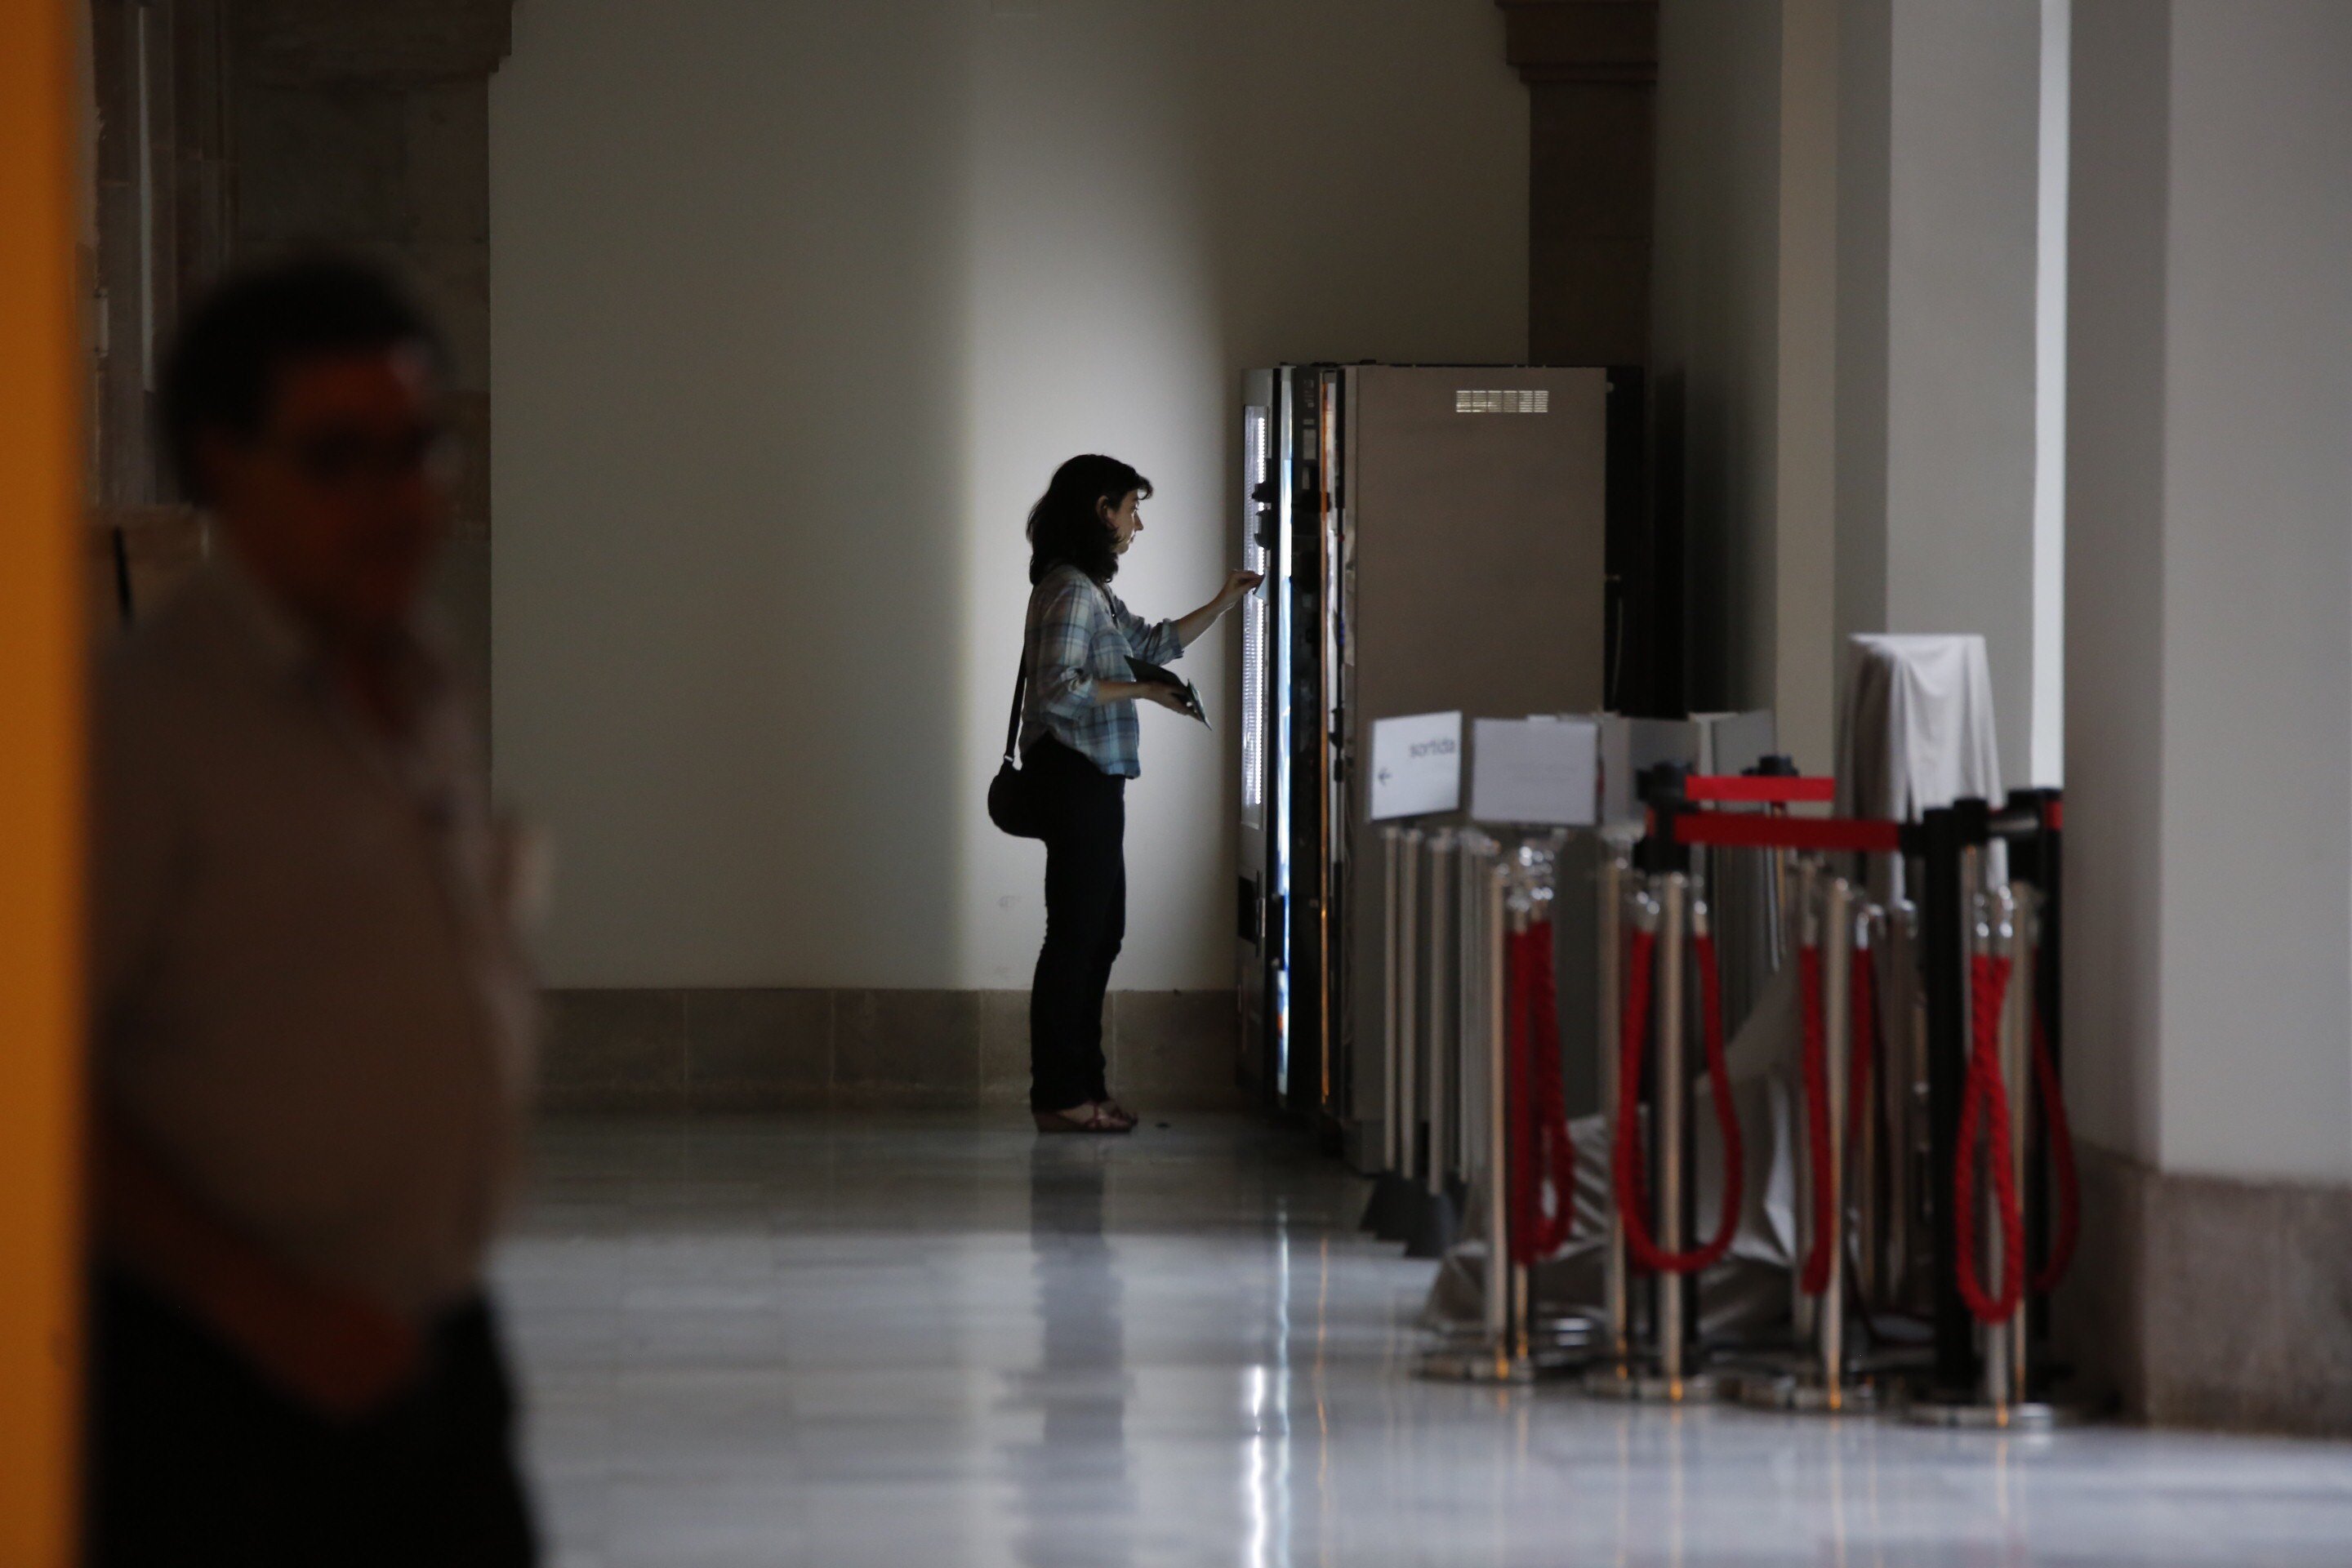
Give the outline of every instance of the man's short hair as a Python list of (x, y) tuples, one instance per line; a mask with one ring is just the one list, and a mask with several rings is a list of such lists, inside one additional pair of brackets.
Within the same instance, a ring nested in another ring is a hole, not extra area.
[(184, 494), (198, 504), (209, 503), (198, 453), (203, 437), (216, 431), (245, 441), (257, 437), (268, 422), (280, 373), (301, 362), (415, 345), (441, 364), (446, 360), (441, 340), (425, 315), (386, 275), (366, 263), (338, 256), (315, 255), (234, 272), (202, 299), (182, 325), (165, 363), (161, 389), (161, 417), (167, 451)]

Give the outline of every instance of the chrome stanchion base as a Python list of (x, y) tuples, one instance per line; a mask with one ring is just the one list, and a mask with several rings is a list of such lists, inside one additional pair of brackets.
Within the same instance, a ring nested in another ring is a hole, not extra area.
[(1590, 1321), (1578, 1316), (1539, 1321), (1535, 1327), (1525, 1353), (1500, 1351), (1484, 1338), (1467, 1338), (1453, 1342), (1436, 1344), (1422, 1352), (1415, 1362), (1415, 1374), (1434, 1380), (1489, 1383), (1536, 1383), (1579, 1376), (1593, 1363), (1594, 1329)]
[(2072, 1407), (2037, 1402), (2026, 1402), (2001, 1405), (1918, 1396), (1904, 1406), (1901, 1418), (1911, 1425), (1952, 1429), (1991, 1430), (2037, 1433), (2076, 1424), (2085, 1417), (2084, 1413)]
[(1814, 1375), (1784, 1374), (1771, 1377), (1757, 1376), (1742, 1380), (1740, 1401), (1750, 1407), (1808, 1414), (1874, 1414), (1881, 1406), (1881, 1396), (1876, 1384), (1864, 1380), (1847, 1380), (1832, 1384)]
[(1416, 1375), (1433, 1380), (1514, 1384), (1536, 1383), (1540, 1373), (1536, 1359), (1470, 1347), (1456, 1349), (1439, 1349), (1424, 1352), (1415, 1365)]
[(1630, 1403), (1679, 1405), (1721, 1403), (1737, 1397), (1738, 1380), (1708, 1370), (1691, 1373), (1671, 1380), (1652, 1366), (1612, 1363), (1594, 1367), (1585, 1373), (1580, 1388), (1588, 1397)]

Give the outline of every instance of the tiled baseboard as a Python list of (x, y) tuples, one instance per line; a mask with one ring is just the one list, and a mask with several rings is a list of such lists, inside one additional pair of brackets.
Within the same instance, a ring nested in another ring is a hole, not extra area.
[[(751, 1111), (821, 1108), (1025, 1106), (1029, 1089), (1026, 991), (617, 988), (554, 990), (546, 994), (541, 1104), (554, 1111)], [(1107, 1005), (1105, 1041), (1114, 1091), (1137, 1109), (1239, 1109), (1246, 1098), (1238, 1085), (1238, 1017), (1235, 993), (1228, 991), (1113, 992)]]
[(2119, 1393), (2130, 1415), (2161, 1425), (2352, 1436), (2352, 1188), (2165, 1174), (2098, 1149), (2082, 1149), (2082, 1243), (2057, 1304), (2060, 1351), (2095, 1384)]

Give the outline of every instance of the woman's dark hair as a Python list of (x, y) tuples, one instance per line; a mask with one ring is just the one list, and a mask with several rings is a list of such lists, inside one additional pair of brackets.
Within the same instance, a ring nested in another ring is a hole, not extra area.
[(314, 255), (248, 269), (231, 276), (204, 297), (184, 322), (167, 357), (161, 385), (161, 416), (166, 447), (184, 494), (200, 504), (208, 500), (196, 453), (205, 435), (217, 432), (249, 442), (267, 426), (280, 373), (305, 361), (415, 345), (441, 365), (446, 355), (428, 320), (386, 276), (365, 263), (331, 255)]
[(1097, 507), (1107, 500), (1115, 510), (1129, 493), (1152, 494), (1151, 483), (1129, 464), (1103, 455), (1083, 455), (1068, 459), (1056, 469), (1047, 489), (1029, 512), (1026, 531), (1032, 549), (1029, 575), (1033, 586), (1057, 565), (1073, 565), (1098, 584), (1108, 584), (1118, 566), (1113, 539)]

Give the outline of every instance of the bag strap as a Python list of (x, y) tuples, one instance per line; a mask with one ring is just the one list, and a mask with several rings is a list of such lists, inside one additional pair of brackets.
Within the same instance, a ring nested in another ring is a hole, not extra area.
[(1003, 758), (1005, 764), (1013, 764), (1017, 749), (1028, 677), (1027, 643), (1025, 636), (1013, 700)]

